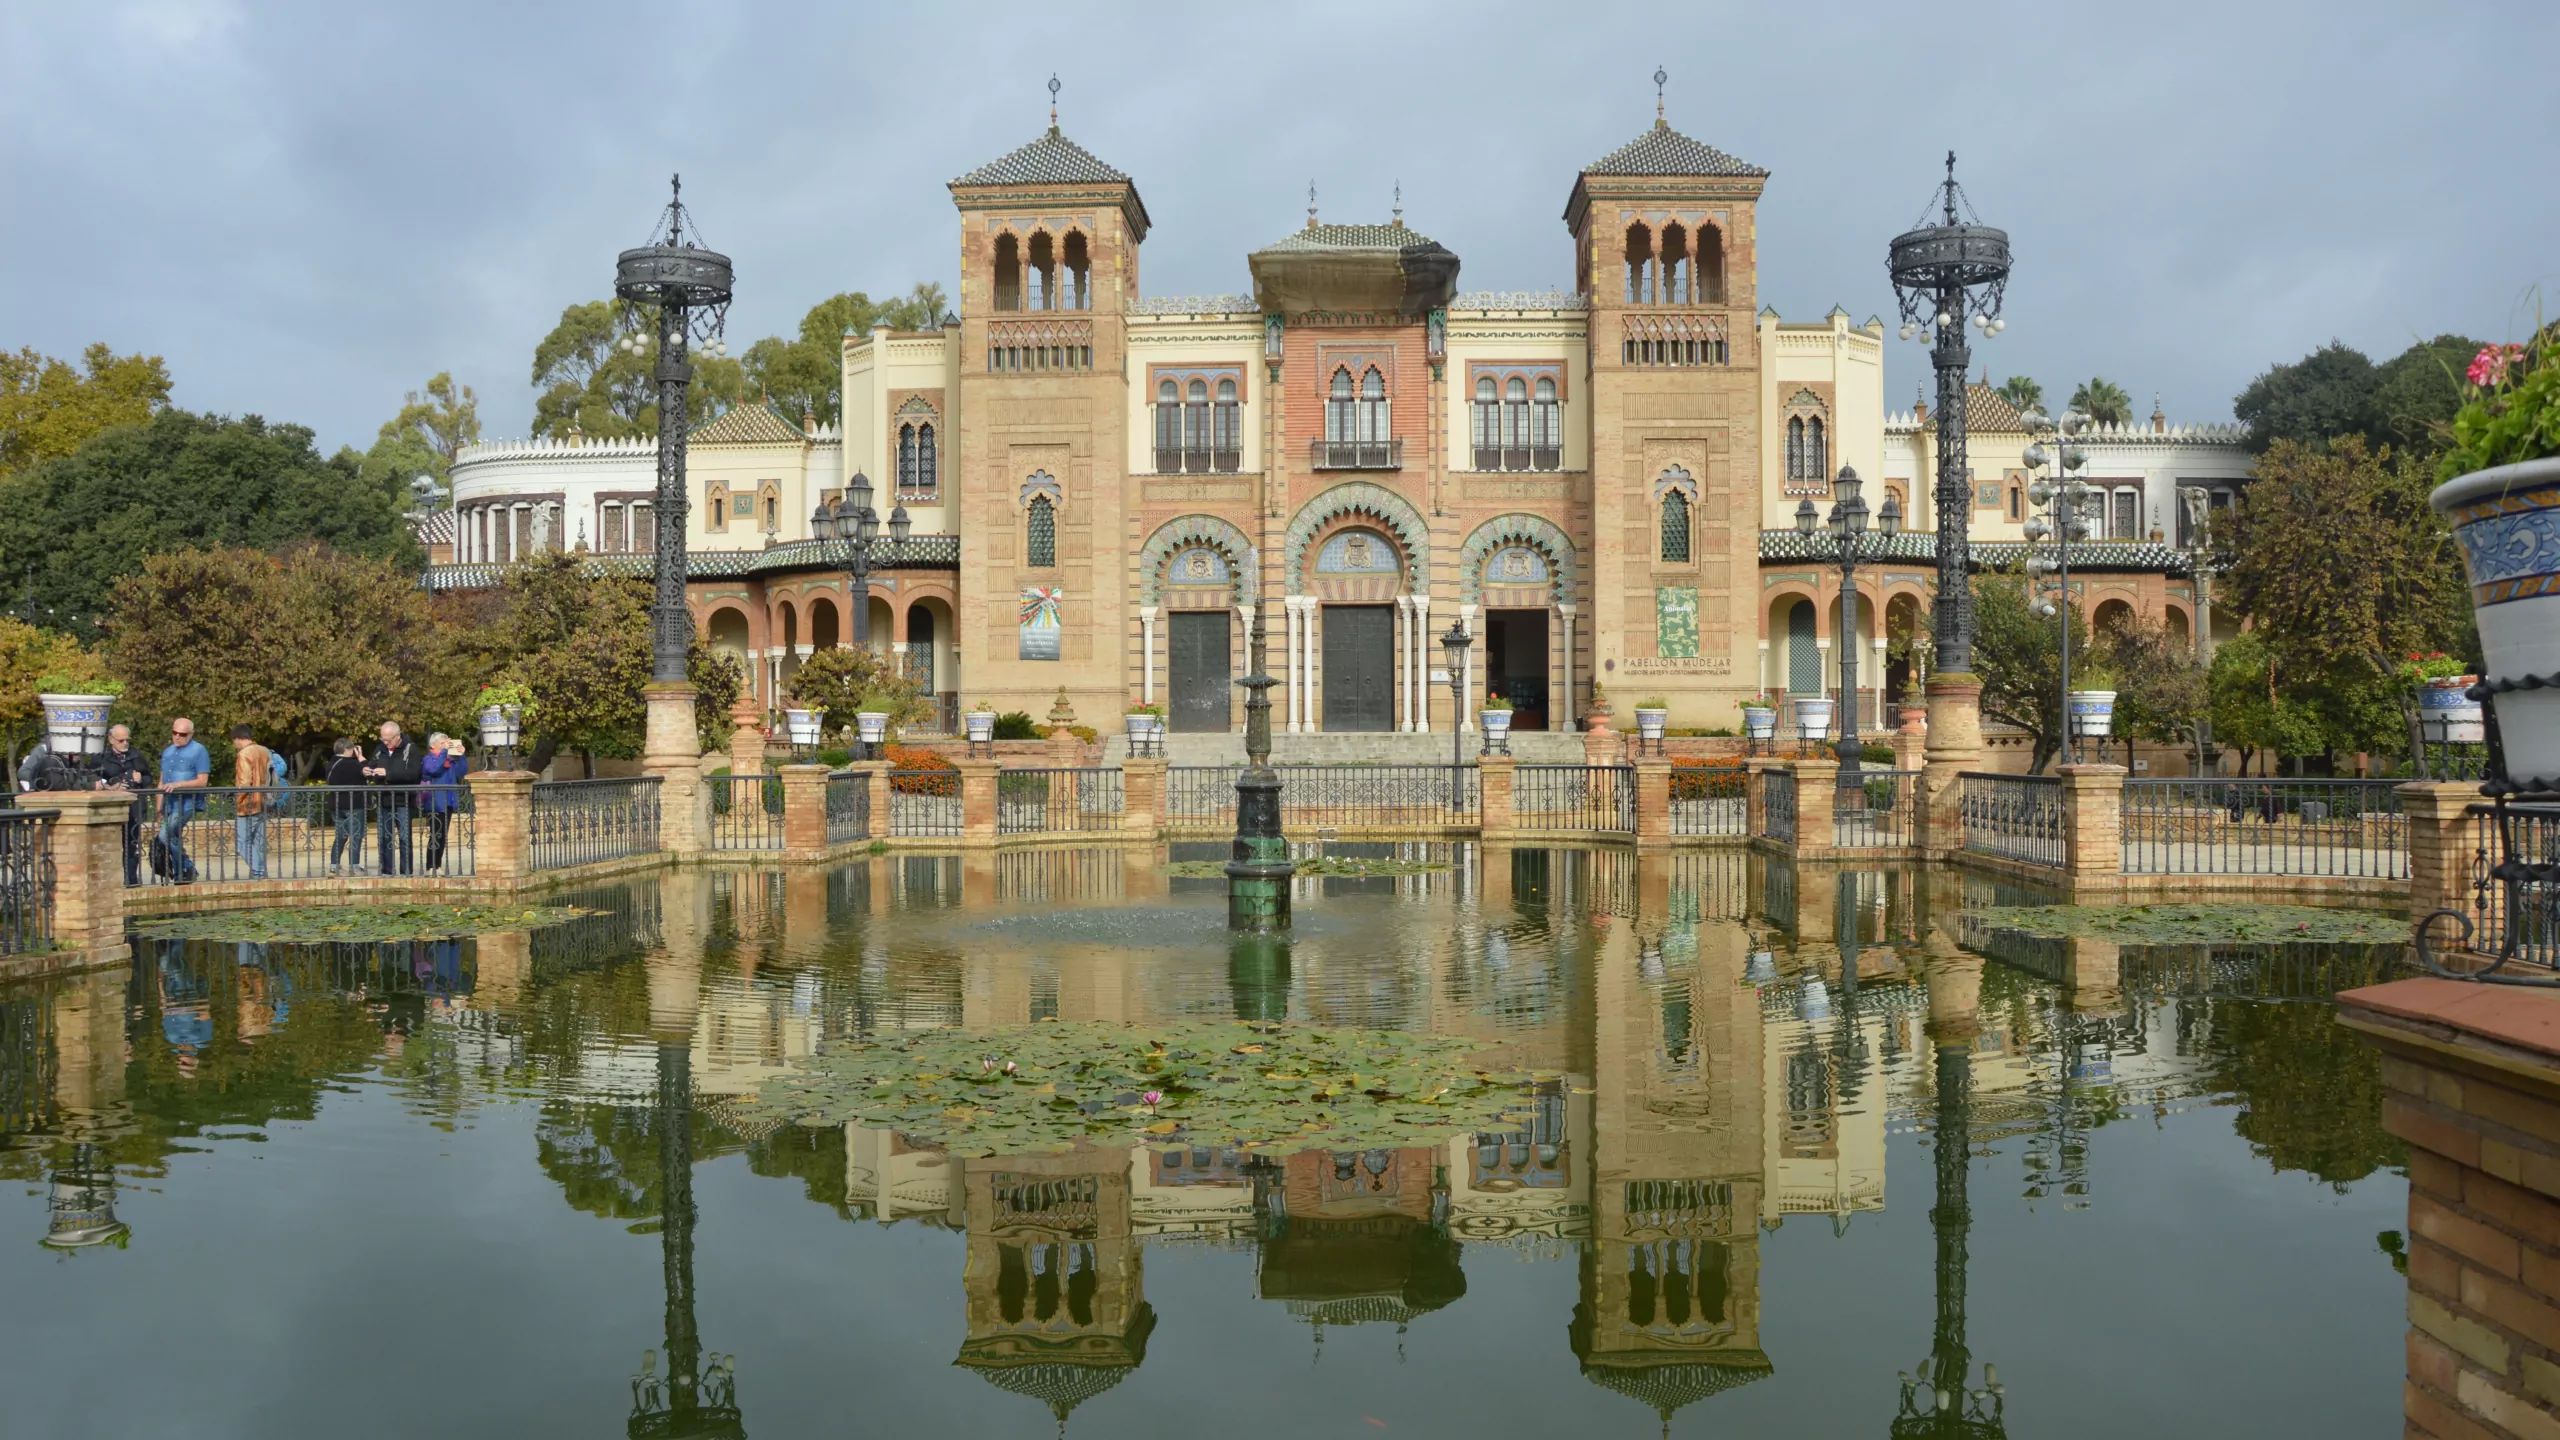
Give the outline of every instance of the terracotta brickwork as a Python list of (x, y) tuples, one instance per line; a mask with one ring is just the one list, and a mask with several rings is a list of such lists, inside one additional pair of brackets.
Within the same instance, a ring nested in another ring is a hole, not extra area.
[(2068, 765), (2059, 767), (2064, 806), (2065, 848), (2065, 873), (2072, 880), (2096, 879), (2113, 880), (2121, 876), (2121, 811), (2126, 773), (2122, 767), (2109, 765)]
[(122, 832), (133, 798), (124, 792), (33, 792), (18, 797), (23, 809), (53, 811), (55, 819), (46, 831), (54, 868), (53, 941), (58, 948), (81, 951), (123, 942), (126, 899), (122, 863)]

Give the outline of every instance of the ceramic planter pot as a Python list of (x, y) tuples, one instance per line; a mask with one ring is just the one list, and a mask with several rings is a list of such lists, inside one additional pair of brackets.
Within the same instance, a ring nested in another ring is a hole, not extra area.
[(1514, 713), (1507, 709), (1485, 709), (1480, 712), (1480, 719), (1485, 733), (1490, 737), (1500, 738), (1508, 735)]
[(884, 741), (888, 717), (885, 712), (861, 711), (856, 716), (858, 738), (866, 746), (876, 748)]
[[(2486, 667), (2482, 682), (2494, 687), (2536, 677), (2560, 677), (2560, 458), (2545, 458), (2476, 472), (2440, 486), (2431, 497), (2432, 506), (2446, 518), (2463, 550)], [(2508, 777), (2529, 789), (2560, 788), (2560, 684), (2493, 692)]]
[(2068, 693), (2068, 715), (2072, 734), (2081, 738), (2106, 738), (2112, 735), (2112, 716), (2117, 692), (2110, 690), (2074, 690)]
[(512, 749), (517, 747), (521, 739), (521, 707), (513, 704), (484, 706), (479, 713), (478, 723), (481, 743), (485, 749)]
[(2484, 708), (2481, 702), (2470, 698), (2467, 692), (2479, 677), (2467, 675), (2428, 680), (2417, 693), (2422, 737), (2430, 744), (2480, 744), (2485, 742)]
[(785, 710), (785, 737), (788, 743), (796, 747), (814, 747), (819, 743), (821, 730), (819, 713), (813, 709), (791, 708)]
[(101, 694), (47, 693), (37, 696), (46, 721), (47, 746), (57, 755), (66, 757), (92, 755), (103, 751), (115, 696)]
[(1754, 740), (1768, 740), (1774, 736), (1777, 716), (1774, 708), (1762, 706), (1745, 706), (1742, 711), (1747, 738)]
[(965, 734), (968, 742), (974, 745), (991, 743), (998, 713), (991, 711), (969, 711), (964, 716)]
[(1807, 742), (1827, 741), (1831, 736), (1835, 704), (1830, 698), (1804, 697), (1792, 701), (1800, 737)]
[(1667, 727), (1667, 709), (1643, 707), (1638, 707), (1636, 711), (1640, 739), (1650, 742), (1662, 739)]
[(1152, 736), (1154, 717), (1146, 714), (1132, 712), (1125, 716), (1127, 738), (1133, 742), (1144, 741)]

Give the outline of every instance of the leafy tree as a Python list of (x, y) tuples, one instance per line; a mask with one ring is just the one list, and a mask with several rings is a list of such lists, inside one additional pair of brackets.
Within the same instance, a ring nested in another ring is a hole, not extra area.
[(0, 352), (0, 476), (11, 475), (35, 464), (70, 455), (99, 433), (120, 426), (142, 424), (166, 406), (172, 383), (161, 356), (117, 356), (101, 342), (86, 348), (79, 368), (26, 347), (13, 354)]
[(2004, 380), (1995, 392), (2021, 412), (2042, 407), (2043, 399), (2041, 384), (2029, 376), (2013, 375)]
[(192, 717), (203, 735), (219, 736), (235, 723), (251, 724), (261, 741), (289, 756), (296, 774), (310, 772), (337, 736), (365, 733), (389, 718), (418, 729), (419, 677), (430, 672), (439, 639), (414, 571), (400, 562), (341, 554), (307, 545), (277, 556), (242, 548), (182, 551), (152, 556), (118, 585), (107, 627), (109, 662), (126, 683), (126, 701), (138, 715)]
[[(1994, 572), (1975, 577), (1975, 671), (1982, 684), (1980, 705), (1983, 716), (2025, 731), (2032, 739), (2030, 771), (2041, 772), (2059, 750), (2063, 721), (2060, 681), (2060, 638), (2064, 619), (2035, 616), (2026, 577), (2016, 572)], [(2076, 606), (2067, 610), (2074, 656), (2090, 655), (2087, 627)]]
[[(2196, 1034), (2213, 1089), (2237, 1098), (2232, 1124), (2255, 1154), (2280, 1170), (2301, 1170), (2339, 1191), (2382, 1168), (2406, 1164), (2405, 1148), (2381, 1124), (2384, 1094), (2377, 1051), (2335, 1020), (2327, 1005), (2277, 1004), (2222, 997), (2177, 1003), (2201, 1006), (2206, 1013), (2181, 1029)], [(2395, 956), (2372, 963), (2375, 974), (2388, 975)]]
[(43, 629), (12, 618), (0, 617), (0, 747), (5, 749), (8, 776), (14, 776), (19, 757), (43, 734), (42, 712), (36, 698), (46, 677), (78, 678), (84, 682), (105, 680), (108, 674), (102, 657), (82, 647), (78, 640), (61, 632)]
[[(382, 426), (376, 441), (361, 461), (360, 472), (370, 484), (413, 495), (420, 508), (437, 508), (450, 494), (450, 472), (460, 449), (482, 437), (475, 392), (469, 386), (457, 386), (449, 372), (440, 372), (428, 381), (424, 392), (409, 391), (398, 414)], [(430, 477), (433, 489), (413, 492), (412, 488), (418, 476)]]
[[(535, 348), (530, 381), (538, 390), (532, 429), (536, 435), (564, 437), (573, 432), (596, 438), (627, 438), (654, 434), (657, 421), (652, 373), (655, 357), (655, 315), (653, 310), (603, 300), (568, 306), (558, 323)], [(697, 349), (689, 352), (694, 374), (687, 405), (694, 425), (714, 418), (739, 401), (744, 391), (744, 368), (739, 360), (704, 355)], [(634, 335), (643, 341), (642, 353), (632, 354), (620, 344)]]
[(2442, 448), (2443, 434), (2465, 398), (2464, 369), (2481, 347), (2479, 340), (2448, 333), (2414, 345), (2375, 371), (2370, 438), (2376, 445), (2388, 444), (2401, 453), (2430, 454)]
[(2131, 399), (2121, 387), (2103, 378), (2092, 378), (2076, 387), (2070, 403), (2073, 408), (2101, 422), (2120, 425), (2129, 422), (2131, 415)]
[(2206, 669), (2197, 659), (2192, 644), (2172, 635), (2162, 623), (2145, 621), (2124, 628), (2110, 628), (2097, 637), (2095, 648), (2101, 663), (2114, 672), (2118, 694), (2114, 719), (2118, 733), (2153, 743), (2192, 745), (2209, 714), (2210, 704)]
[(796, 340), (770, 336), (749, 347), (742, 357), (746, 375), (779, 409), (804, 421), (834, 422), (839, 418), (843, 337), (880, 328), (915, 330), (933, 328), (947, 305), (940, 285), (922, 281), (905, 296), (877, 303), (861, 291), (839, 293), (813, 307), (802, 319)]
[(2238, 747), (2244, 774), (2257, 754), (2306, 754), (2322, 749), (2324, 730), (2319, 716), (2311, 706), (2284, 693), (2277, 685), (2273, 661), (2265, 639), (2253, 632), (2246, 631), (2217, 645), (2208, 678), (2210, 716), (2217, 741)]
[(2362, 352), (2334, 340), (2299, 361), (2273, 366), (2254, 380), (2234, 401), (2234, 414), (2249, 430), (2251, 448), (2264, 452), (2281, 440), (2316, 446), (2342, 434), (2365, 435), (2374, 427), (2374, 366)]
[(236, 420), (170, 409), (144, 423), (101, 431), (74, 453), (0, 480), (0, 555), (25, 571), (5, 578), (23, 584), (29, 603), (56, 613), (75, 634), (92, 634), (118, 582), (137, 573), (150, 556), (182, 550), (239, 546), (265, 550), (316, 542), (346, 555), (395, 558), (413, 567), (423, 560), (404, 517), (406, 495), (364, 482), (352, 458), (321, 459), (308, 428), (250, 417)]
[(893, 728), (920, 721), (929, 711), (918, 682), (902, 673), (890, 657), (865, 647), (849, 646), (820, 650), (804, 661), (790, 680), (790, 695), (804, 707), (822, 711), (824, 727), (833, 731), (853, 724), (856, 714), (867, 709), (886, 713)]

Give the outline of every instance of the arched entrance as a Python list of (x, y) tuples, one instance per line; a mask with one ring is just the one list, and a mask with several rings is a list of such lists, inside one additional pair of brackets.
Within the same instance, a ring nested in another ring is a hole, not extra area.
[(1484, 662), (1483, 694), (1510, 700), (1515, 730), (1571, 729), (1575, 721), (1573, 595), (1575, 555), (1571, 541), (1554, 524), (1537, 516), (1515, 513), (1484, 523), (1469, 537), (1461, 556), (1461, 601), (1481, 608)]
[[(1146, 701), (1164, 703), (1169, 730), (1196, 733), (1224, 733), (1234, 728), (1234, 685), (1242, 652), (1240, 622), (1253, 601), (1256, 551), (1239, 528), (1214, 516), (1192, 515), (1169, 522), (1155, 533), (1139, 556), (1140, 694)], [(1158, 642), (1164, 655), (1159, 692)]]
[(1386, 534), (1365, 525), (1346, 525), (1325, 538), (1310, 566), (1320, 614), (1322, 729), (1328, 732), (1386, 731), (1395, 728), (1397, 712), (1397, 619), (1402, 570), (1398, 548)]
[(1420, 729), (1427, 702), (1427, 624), (1428, 526), (1411, 503), (1387, 487), (1351, 481), (1324, 492), (1299, 511), (1288, 531), (1283, 572), (1292, 588), (1286, 615), (1290, 728), (1354, 731)]

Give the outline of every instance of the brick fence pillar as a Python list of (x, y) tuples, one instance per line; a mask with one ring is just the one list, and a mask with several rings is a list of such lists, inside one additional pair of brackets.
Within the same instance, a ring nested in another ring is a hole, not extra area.
[(472, 796), (473, 875), (479, 882), (511, 886), (523, 882), (531, 873), (531, 802), (535, 776), (525, 771), (472, 772), (463, 778)]
[(2065, 876), (2071, 881), (2116, 880), (2122, 876), (2122, 809), (2126, 772), (2120, 765), (2066, 765), (2058, 768), (2064, 807)]
[(998, 830), (998, 786), (1001, 769), (999, 762), (970, 759), (957, 762), (962, 803), (961, 844), (967, 848), (992, 847), (996, 842)]
[(855, 761), (847, 767), (868, 790), (866, 838), (886, 838), (891, 832), (891, 791), (888, 778), (889, 764), (885, 760)]
[(2409, 1145), (2407, 1378), (2403, 1394), (2408, 1435), (2546, 1438), (2560, 1433), (2560, 993), (2420, 977), (2341, 993), (2338, 1018), (2382, 1050), (2383, 1127)]
[(1516, 758), (1509, 755), (1484, 755), (1478, 761), (1481, 805), (1480, 838), (1488, 841), (1507, 840), (1516, 834), (1515, 786), (1516, 776)]
[(1964, 844), (1961, 773), (1983, 767), (1979, 702), (1981, 685), (1973, 675), (1950, 672), (1932, 676), (1927, 683), (1927, 715), (1921, 780), (1915, 802), (1915, 818), (1919, 841), (1926, 855), (1934, 859), (1962, 851)]
[(1673, 767), (1666, 757), (1647, 755), (1634, 759), (1636, 844), (1641, 848), (1668, 847), (1671, 842), (1669, 793)]
[(2468, 807), (2484, 802), (2476, 782), (2411, 782), (2396, 789), (2406, 823), (2409, 864), (2409, 913), (2420, 919), (2437, 910), (2448, 909), (2473, 916), (2472, 863), (2478, 845)]
[(1124, 816), (1124, 828), (1131, 836), (1153, 840), (1164, 831), (1168, 762), (1162, 758), (1134, 758), (1122, 763)]
[[(22, 809), (55, 813), (42, 843), (49, 845), (53, 871), (53, 941), (61, 950), (86, 951), (124, 943), (125, 911), (122, 832), (134, 798), (127, 791), (28, 792), (17, 797)], [(136, 843), (149, 844), (148, 831)]]
[(795, 764), (781, 766), (779, 772), (782, 791), (782, 857), (788, 861), (824, 860), (828, 849), (826, 802), (828, 768), (819, 764)]
[(1796, 759), (1785, 764), (1796, 780), (1796, 817), (1793, 853), (1799, 858), (1816, 858), (1830, 855), (1836, 847), (1835, 807), (1839, 767), (1835, 760), (1817, 757)]
[(1601, 727), (1584, 732), (1582, 740), (1586, 765), (1600, 766), (1622, 764), (1628, 756), (1628, 738)]
[(1767, 772), (1780, 767), (1777, 761), (1763, 757), (1746, 758), (1744, 768), (1746, 813), (1745, 838), (1757, 838), (1765, 834), (1767, 826), (1766, 778)]
[(643, 771), (661, 778), (661, 849), (675, 859), (690, 859), (709, 849), (709, 825), (695, 708), (697, 688), (684, 681), (652, 682), (645, 686), (646, 720)]

